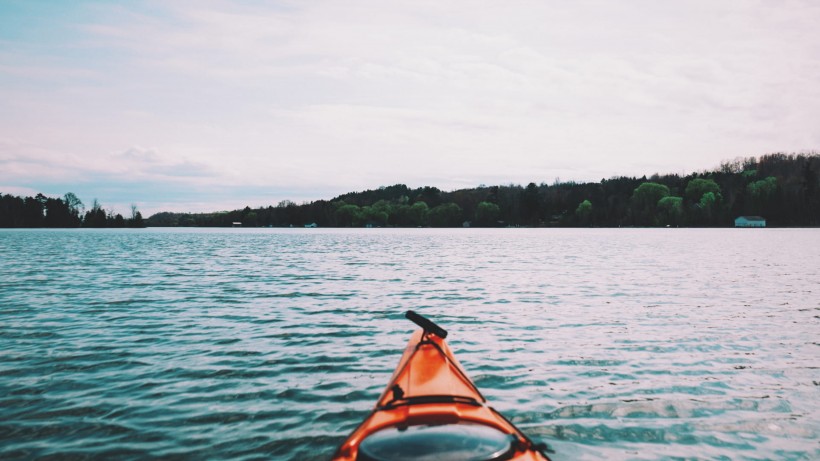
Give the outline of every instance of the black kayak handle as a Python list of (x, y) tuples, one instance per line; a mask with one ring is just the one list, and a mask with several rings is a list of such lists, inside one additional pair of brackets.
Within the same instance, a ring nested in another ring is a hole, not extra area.
[(408, 310), (405, 314), (405, 317), (413, 322), (423, 329), (427, 332), (430, 332), (443, 339), (447, 338), (448, 332), (430, 320), (418, 314), (412, 310)]

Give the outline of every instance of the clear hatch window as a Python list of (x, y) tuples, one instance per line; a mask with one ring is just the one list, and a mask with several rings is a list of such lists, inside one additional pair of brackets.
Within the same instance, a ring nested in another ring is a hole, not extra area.
[(359, 446), (357, 461), (492, 461), (506, 459), (513, 451), (513, 437), (489, 426), (465, 423), (457, 424), (431, 425), (418, 425), (401, 428), (395, 427), (388, 428), (375, 432), (364, 439)]

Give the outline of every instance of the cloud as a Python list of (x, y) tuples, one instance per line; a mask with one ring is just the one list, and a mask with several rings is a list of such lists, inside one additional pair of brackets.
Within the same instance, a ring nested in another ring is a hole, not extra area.
[(123, 160), (144, 163), (155, 163), (161, 160), (155, 148), (145, 148), (138, 146), (132, 146), (120, 154), (115, 154), (114, 157), (118, 157)]

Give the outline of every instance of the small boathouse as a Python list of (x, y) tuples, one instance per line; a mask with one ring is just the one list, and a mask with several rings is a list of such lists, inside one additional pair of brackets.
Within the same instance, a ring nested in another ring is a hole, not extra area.
[(766, 221), (763, 217), (757, 216), (741, 216), (735, 219), (735, 227), (766, 227)]

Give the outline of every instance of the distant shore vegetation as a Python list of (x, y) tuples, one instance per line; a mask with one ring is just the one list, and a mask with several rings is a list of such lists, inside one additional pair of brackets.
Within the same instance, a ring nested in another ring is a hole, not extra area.
[(285, 200), (274, 206), (207, 213), (159, 212), (144, 220), (134, 208), (130, 219), (101, 210), (95, 199), (92, 209), (83, 214), (82, 203), (70, 193), (60, 200), (41, 196), (21, 198), (5, 195), (0, 203), (0, 227), (256, 227), (492, 227), (729, 227), (737, 216), (763, 216), (771, 227), (820, 226), (820, 152), (796, 154), (777, 153), (725, 161), (717, 169), (682, 176), (673, 174), (603, 179), (599, 182), (578, 183), (573, 181), (520, 185), (481, 186), (447, 192), (431, 187), (410, 188), (402, 184), (343, 194), (330, 200), (320, 200), (299, 204)]
[(22, 197), (5, 194), (0, 194), (0, 228), (75, 228), (79, 227), (98, 228), (139, 228), (146, 227), (145, 221), (141, 213), (135, 205), (131, 205), (131, 215), (127, 218), (118, 213), (108, 210), (104, 210), (98, 201), (94, 199), (91, 208), (86, 210), (82, 201), (74, 194), (70, 192), (61, 197), (55, 198), (38, 194), (33, 197)]
[(251, 227), (298, 227), (315, 224), (320, 227), (487, 227), (521, 226), (526, 227), (658, 227), (662, 226), (721, 227), (732, 226), (735, 218), (743, 215), (764, 216), (770, 226), (820, 226), (820, 153), (795, 154), (775, 153), (756, 158), (743, 158), (723, 162), (717, 169), (683, 176), (672, 174), (643, 177), (617, 177), (593, 183), (560, 182), (520, 185), (483, 186), (446, 192), (433, 187), (410, 188), (400, 184), (359, 192), (351, 192), (331, 199), (299, 204), (286, 200), (274, 206), (209, 213), (157, 213), (147, 220), (148, 226)]

